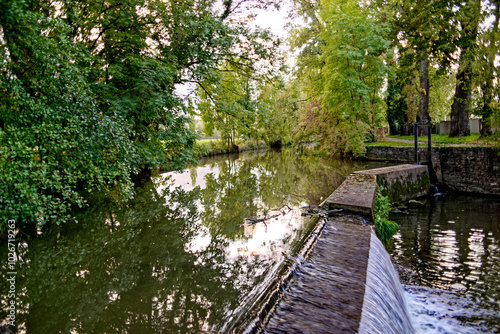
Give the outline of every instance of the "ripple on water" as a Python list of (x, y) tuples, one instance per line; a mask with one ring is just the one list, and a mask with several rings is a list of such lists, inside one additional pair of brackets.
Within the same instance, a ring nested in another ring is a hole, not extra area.
[(425, 207), (411, 210), (409, 215), (393, 215), (391, 218), (399, 223), (400, 231), (395, 235), (393, 244), (388, 247), (393, 261), (396, 265), (401, 279), (405, 285), (405, 294), (409, 302), (417, 333), (500, 333), (500, 201), (496, 198), (454, 194), (450, 194), (435, 201), (429, 201)]
[(493, 310), (484, 309), (476, 299), (469, 296), (465, 296), (454, 292), (424, 287), (404, 285), (404, 293), (412, 319), (416, 333), (447, 333), (452, 334), (461, 333), (465, 334), (486, 333), (500, 333), (500, 321), (499, 314)]

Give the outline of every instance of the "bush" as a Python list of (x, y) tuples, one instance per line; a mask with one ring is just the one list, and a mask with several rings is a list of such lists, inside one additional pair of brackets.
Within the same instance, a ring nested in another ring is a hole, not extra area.
[(391, 208), (391, 204), (387, 196), (383, 196), (379, 193), (375, 197), (374, 214), (374, 220), (376, 228), (376, 233), (379, 239), (386, 245), (392, 238), (399, 228), (398, 224), (388, 219)]

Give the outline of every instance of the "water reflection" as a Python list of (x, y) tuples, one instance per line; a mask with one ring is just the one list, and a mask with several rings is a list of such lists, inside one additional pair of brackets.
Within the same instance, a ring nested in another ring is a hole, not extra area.
[[(345, 175), (364, 165), (302, 156), (286, 151), (281, 153), (269, 153), (215, 158), (188, 172), (163, 175), (142, 186), (133, 200), (127, 203), (118, 203), (108, 198), (95, 199), (88, 211), (75, 213), (79, 223), (45, 231), (39, 238), (20, 243), (16, 282), (18, 316), (16, 320), (18, 333), (192, 333), (231, 330), (248, 315), (248, 311), (272, 280), (283, 261), (283, 251), (292, 253), (315, 223), (313, 219), (301, 216), (298, 207), (305, 204), (317, 204), (342, 182)], [(241, 226), (244, 218), (264, 214), (270, 210), (285, 206), (292, 208), (275, 220), (250, 226)], [(2, 277), (1, 282), (2, 319), (6, 319), (7, 285), (5, 280), (7, 251), (5, 244), (0, 244)]]
[[(402, 266), (402, 281), (411, 287), (416, 286), (432, 288), (440, 294), (446, 291), (457, 294), (456, 299), (465, 298), (474, 300), (474, 305), (488, 312), (484, 319), (487, 330), (500, 329), (500, 278), (498, 274), (500, 269), (500, 201), (496, 198), (490, 198), (462, 195), (449, 195), (434, 202), (430, 202), (427, 207), (412, 211), (409, 216), (395, 215), (391, 218), (400, 223), (400, 230), (395, 237), (393, 245), (389, 249), (394, 263)], [(471, 319), (460, 314), (460, 323), (473, 323), (479, 321), (477, 311)], [(448, 308), (471, 307), (456, 305)], [(491, 317), (491, 311), (495, 312), (496, 316)], [(418, 290), (414, 295), (418, 295), (422, 292)]]

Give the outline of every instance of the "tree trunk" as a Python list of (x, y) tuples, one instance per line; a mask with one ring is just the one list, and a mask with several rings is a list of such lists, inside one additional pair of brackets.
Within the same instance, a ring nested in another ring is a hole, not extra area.
[(474, 57), (474, 51), (476, 43), (481, 12), (481, 0), (470, 0), (464, 8), (463, 15), (460, 22), (463, 28), (462, 33), (462, 41), (459, 68), (457, 74), (457, 80), (454, 100), (451, 109), (450, 137), (462, 137), (470, 135), (469, 122), (469, 114), (472, 86), (472, 64)]
[[(429, 107), (429, 85), (428, 72), (429, 60), (427, 56), (420, 61), (420, 96), (419, 100), (418, 121), (422, 123), (427, 123), (430, 119), (428, 111)], [(429, 127), (419, 127), (419, 136), (427, 136)]]
[(495, 19), (493, 23), (493, 30), (491, 34), (491, 39), (490, 44), (487, 48), (487, 53), (485, 57), (486, 64), (485, 65), (485, 73), (486, 77), (484, 81), (481, 85), (481, 89), (483, 96), (482, 116), (480, 133), (482, 137), (492, 136), (491, 119), (492, 111), (490, 105), (494, 100), (493, 90), (495, 85), (496, 78), (494, 74), (495, 72), (495, 68), (494, 64), (498, 48), (496, 41), (498, 34), (499, 26), (500, 0), (494, 0), (495, 8), (493, 11)]
[(483, 97), (482, 115), (481, 126), (480, 132), (482, 137), (491, 136), (492, 134), (490, 123), (490, 119), (492, 112), (490, 104), (493, 100), (493, 86), (495, 78), (493, 74), (494, 70), (493, 61), (490, 59), (488, 59), (487, 68), (487, 77), (481, 86)]
[(457, 81), (454, 99), (451, 109), (451, 120), (449, 137), (462, 137), (470, 135), (469, 124), (469, 114), (471, 95), (471, 73), (472, 71), (470, 62), (467, 55), (462, 54), (457, 75)]

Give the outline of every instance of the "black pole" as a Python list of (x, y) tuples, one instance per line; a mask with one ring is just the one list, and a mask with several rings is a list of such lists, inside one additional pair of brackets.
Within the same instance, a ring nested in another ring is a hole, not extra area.
[(415, 164), (417, 165), (419, 164), (418, 153), (418, 123), (415, 123), (414, 126), (415, 145)]
[(428, 157), (429, 165), (433, 164), (432, 163), (431, 151), (432, 147), (431, 141), (432, 133), (431, 135), (432, 129), (432, 123), (430, 120), (430, 123), (428, 131)]

